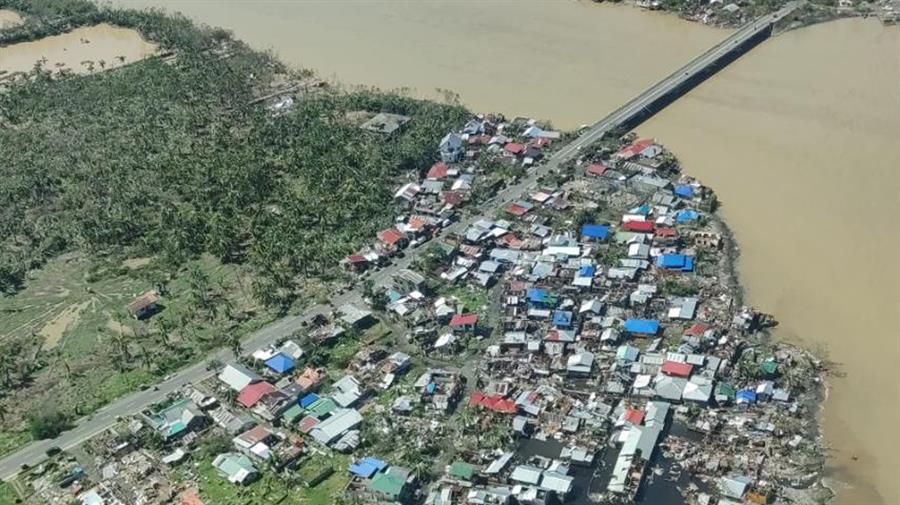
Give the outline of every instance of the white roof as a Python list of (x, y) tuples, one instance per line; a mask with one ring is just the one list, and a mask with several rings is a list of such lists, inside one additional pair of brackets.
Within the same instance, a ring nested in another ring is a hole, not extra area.
[(452, 333), (448, 333), (440, 336), (437, 340), (434, 345), (436, 347), (443, 347), (453, 343), (456, 341), (456, 337)]
[(529, 465), (518, 465), (513, 471), (510, 477), (513, 480), (528, 484), (537, 485), (541, 477), (542, 470), (536, 467)]
[(294, 359), (298, 359), (303, 356), (304, 352), (302, 348), (298, 344), (292, 340), (287, 340), (279, 349), (280, 352)]
[(243, 365), (235, 363), (227, 365), (219, 375), (219, 379), (235, 391), (240, 391), (248, 385), (252, 383), (257, 382), (262, 379), (256, 373), (248, 369)]
[(327, 444), (339, 436), (346, 431), (354, 427), (362, 422), (362, 417), (358, 411), (354, 409), (338, 409), (329, 418), (315, 426), (311, 431), (310, 435), (322, 444)]
[(548, 471), (543, 474), (540, 486), (541, 487), (547, 490), (553, 491), (563, 496), (569, 493), (572, 487), (574, 478), (557, 472)]

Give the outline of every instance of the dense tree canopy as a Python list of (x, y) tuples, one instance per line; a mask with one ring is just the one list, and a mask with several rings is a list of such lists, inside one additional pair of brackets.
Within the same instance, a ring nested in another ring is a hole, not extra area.
[[(36, 70), (33, 78), (16, 82), (0, 98), (0, 289), (11, 292), (20, 286), (27, 271), (61, 252), (76, 249), (102, 253), (129, 248), (160, 256), (175, 265), (206, 251), (228, 261), (248, 261), (258, 270), (261, 294), (286, 289), (295, 275), (320, 273), (390, 218), (390, 182), (405, 171), (430, 164), (440, 136), (463, 120), (467, 112), (458, 106), (419, 101), (396, 94), (367, 91), (318, 90), (301, 96), (289, 112), (275, 117), (253, 99), (267, 88), (273, 74), (286, 72), (275, 60), (228, 38), (225, 32), (195, 28), (182, 18), (167, 18), (157, 13), (113, 10), (74, 0), (46, 2), (7, 0), (0, 2), (37, 15), (12, 33), (3, 32), (0, 42), (22, 40), (77, 23), (105, 21), (133, 27), (176, 53), (175, 59), (153, 58), (111, 71), (79, 76), (59, 76)], [(398, 112), (414, 116), (406, 132), (390, 138), (362, 131), (347, 113), (361, 110)]]

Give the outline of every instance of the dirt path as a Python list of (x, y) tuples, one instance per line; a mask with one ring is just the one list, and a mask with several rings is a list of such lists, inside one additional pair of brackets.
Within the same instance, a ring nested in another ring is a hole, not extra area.
[(59, 343), (64, 333), (69, 327), (78, 322), (83, 311), (91, 302), (88, 300), (78, 304), (72, 304), (57, 315), (42, 327), (38, 334), (45, 339), (44, 348), (49, 349), (56, 347)]

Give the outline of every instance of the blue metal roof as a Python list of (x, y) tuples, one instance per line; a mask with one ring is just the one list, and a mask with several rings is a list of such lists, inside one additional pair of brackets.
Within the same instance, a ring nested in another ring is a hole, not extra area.
[(316, 393), (310, 393), (303, 397), (299, 401), (299, 405), (304, 408), (308, 407), (310, 405), (320, 398)]
[(736, 396), (737, 401), (745, 401), (751, 403), (756, 402), (756, 393), (751, 389), (742, 389), (737, 391)]
[(559, 326), (566, 327), (570, 325), (572, 320), (572, 313), (568, 311), (556, 310), (553, 315), (553, 326)]
[(676, 185), (674, 189), (674, 193), (678, 196), (685, 198), (692, 198), (694, 193), (694, 188), (689, 185)]
[(365, 457), (360, 461), (366, 464), (371, 465), (379, 471), (384, 469), (389, 465), (385, 461), (372, 457)]
[(681, 254), (665, 254), (658, 257), (656, 263), (658, 267), (668, 269), (687, 271), (692, 271), (694, 266), (694, 259), (692, 256), (688, 256)]
[(685, 209), (678, 212), (675, 218), (677, 223), (684, 223), (690, 221), (695, 220), (699, 218), (699, 214), (696, 210), (690, 209)]
[(595, 224), (585, 224), (582, 228), (581, 232), (583, 236), (603, 240), (607, 238), (609, 230), (609, 227), (605, 225)]
[(279, 352), (270, 358), (265, 362), (267, 366), (276, 372), (282, 374), (293, 370), (295, 363), (293, 359), (286, 355)]
[(538, 303), (543, 302), (546, 296), (546, 292), (542, 289), (536, 288), (529, 288), (527, 291), (527, 297), (529, 301)]
[(587, 266), (582, 266), (579, 271), (578, 276), (583, 277), (591, 277), (594, 275), (595, 271), (595, 267), (592, 265), (585, 265)]
[(357, 476), (368, 479), (372, 477), (376, 472), (377, 474), (378, 469), (371, 465), (363, 461), (358, 462), (350, 464), (349, 469), (350, 473)]
[(632, 333), (649, 334), (656, 334), (659, 329), (659, 323), (657, 320), (639, 319), (629, 319), (625, 321), (624, 327), (625, 331)]

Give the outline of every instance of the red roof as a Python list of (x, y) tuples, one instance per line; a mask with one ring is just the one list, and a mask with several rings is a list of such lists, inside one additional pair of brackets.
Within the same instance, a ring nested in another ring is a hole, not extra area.
[(462, 202), (464, 198), (464, 194), (459, 191), (446, 191), (442, 193), (442, 198), (445, 204), (455, 206)]
[(416, 230), (421, 230), (426, 226), (427, 222), (426, 218), (419, 216), (411, 216), (408, 221), (408, 225), (411, 229)]
[(624, 415), (624, 420), (629, 423), (636, 426), (640, 425), (644, 417), (644, 412), (638, 409), (626, 408)]
[(406, 238), (404, 234), (398, 230), (394, 228), (390, 228), (378, 232), (377, 236), (380, 241), (386, 245), (393, 245), (404, 238)]
[(245, 407), (250, 408), (260, 401), (262, 397), (269, 393), (274, 392), (276, 388), (271, 384), (267, 382), (258, 382), (249, 385), (242, 389), (238, 395), (237, 402)]
[(542, 148), (547, 145), (551, 144), (551, 139), (544, 137), (538, 137), (530, 141), (530, 145), (537, 148)]
[(308, 415), (302, 418), (297, 427), (302, 433), (309, 433), (318, 423), (319, 425), (319, 420), (311, 416)]
[(623, 228), (628, 231), (641, 232), (653, 232), (654, 228), (653, 222), (649, 221), (636, 221), (632, 220), (624, 223)]
[(681, 377), (690, 377), (693, 367), (692, 365), (685, 363), (681, 363), (667, 360), (663, 363), (662, 372), (666, 374)]
[(500, 238), (511, 248), (516, 249), (521, 248), (523, 241), (519, 239), (512, 233), (508, 233)]
[(525, 145), (518, 143), (510, 142), (504, 146), (504, 150), (512, 154), (519, 154), (525, 150)]
[(499, 395), (486, 395), (482, 392), (476, 391), (470, 396), (469, 403), (470, 406), (480, 406), (499, 413), (515, 414), (518, 410), (514, 401), (506, 399)]
[(468, 138), (468, 143), (474, 145), (485, 145), (490, 142), (491, 136), (486, 134), (480, 134), (478, 135), (473, 135)]
[(601, 176), (608, 168), (602, 163), (595, 163), (588, 166), (586, 171), (588, 175)]
[(452, 318), (450, 322), (450, 327), (470, 326), (474, 326), (477, 322), (478, 318), (478, 314), (471, 313), (473, 314), (455, 314)]
[(433, 165), (429, 170), (427, 174), (426, 178), (431, 179), (441, 179), (447, 177), (448, 172), (449, 168), (447, 164), (443, 162), (438, 162)]
[(660, 227), (655, 230), (655, 235), (659, 237), (677, 237), (677, 232), (674, 228), (670, 227)]
[(640, 139), (629, 145), (624, 147), (617, 153), (619, 157), (626, 159), (632, 158), (644, 150), (648, 147), (653, 144), (653, 139)]
[(692, 325), (691, 327), (686, 330), (684, 334), (690, 336), (694, 336), (701, 335), (705, 333), (709, 327), (708, 325), (703, 323), (697, 322)]
[(526, 214), (530, 209), (524, 207), (516, 203), (511, 203), (506, 209), (507, 212), (516, 216), (522, 216)]
[(367, 262), (367, 260), (364, 256), (356, 254), (352, 255), (350, 255), (346, 258), (348, 262), (353, 263), (363, 263)]

